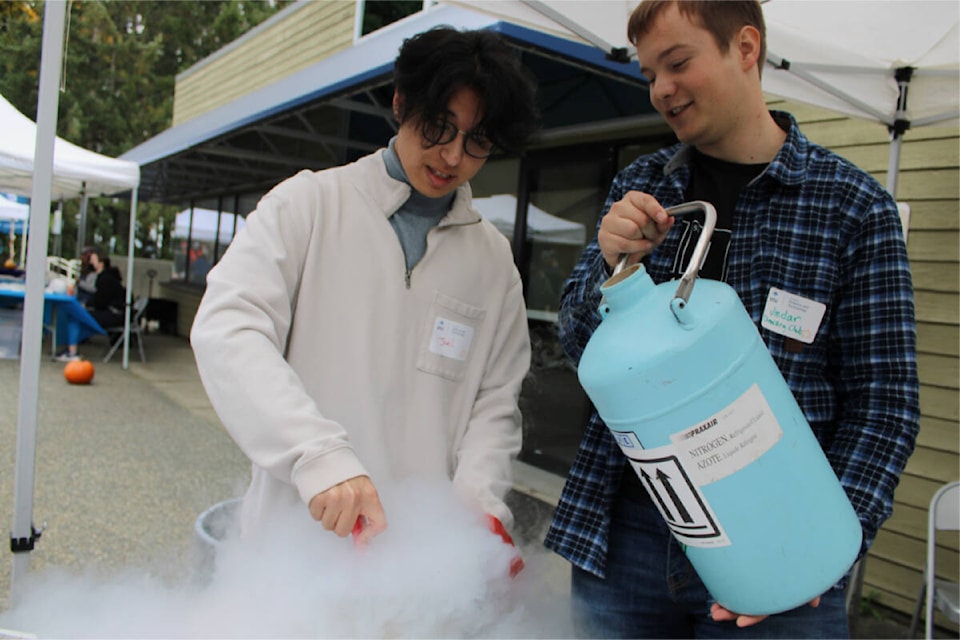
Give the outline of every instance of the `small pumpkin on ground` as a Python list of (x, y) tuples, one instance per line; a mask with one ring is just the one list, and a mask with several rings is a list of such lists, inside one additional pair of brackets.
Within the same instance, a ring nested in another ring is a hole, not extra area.
[(91, 361), (82, 359), (69, 362), (64, 366), (64, 376), (67, 381), (72, 384), (88, 384), (94, 379), (95, 369)]

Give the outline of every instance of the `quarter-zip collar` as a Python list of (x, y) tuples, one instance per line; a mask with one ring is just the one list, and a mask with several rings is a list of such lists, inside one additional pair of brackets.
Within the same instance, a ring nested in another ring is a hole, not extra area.
[[(351, 182), (371, 200), (376, 208), (389, 218), (410, 198), (414, 191), (410, 185), (401, 179), (394, 178), (388, 171), (385, 156), (387, 149), (382, 149), (356, 161), (353, 166), (357, 169)], [(452, 205), (446, 215), (437, 226), (442, 227), (478, 223), (481, 219), (480, 213), (469, 204), (472, 200), (472, 191), (468, 182), (455, 189)], [(385, 180), (369, 180), (370, 173), (379, 173)]]

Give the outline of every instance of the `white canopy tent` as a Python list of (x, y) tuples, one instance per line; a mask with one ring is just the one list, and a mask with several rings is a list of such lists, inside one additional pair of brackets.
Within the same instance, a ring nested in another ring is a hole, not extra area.
[(29, 214), (29, 205), (20, 202), (12, 196), (6, 194), (0, 193), (0, 234), (5, 234), (10, 232), (11, 228), (18, 234), (22, 233), (27, 221)]
[[(102, 155), (57, 138), (55, 142), (51, 200), (61, 200), (86, 196), (110, 195), (135, 190), (139, 184), (139, 164)], [(18, 110), (0, 94), (0, 126), (4, 133), (0, 138), (0, 191), (26, 196), (31, 196), (34, 169), (34, 151), (37, 129), (34, 122)]]
[[(877, 4), (847, 0), (814, 3), (807, 0), (769, 0), (763, 4), (767, 33), (767, 64), (762, 74), (765, 92), (881, 123), (892, 132), (887, 188), (895, 197), (901, 137), (908, 128), (941, 123), (956, 123), (960, 117), (960, 3), (937, 0), (888, 0)], [(635, 53), (626, 36), (627, 19), (639, 0), (439, 0), (443, 3), (460, 5), (554, 35), (598, 46), (615, 59), (635, 60)]]
[[(529, 203), (527, 211), (527, 237), (531, 240), (547, 243), (583, 246), (586, 240), (586, 233), (584, 225), (551, 214)], [(512, 194), (500, 194), (493, 196), (473, 199), (473, 204), (483, 217), (491, 222), (508, 238), (513, 237), (517, 200)]]
[[(133, 278), (133, 235), (136, 216), (136, 191), (139, 184), (139, 164), (116, 159), (85, 149), (60, 138), (55, 138), (50, 201), (82, 197), (81, 209), (85, 211), (85, 202), (88, 197), (133, 192), (130, 211), (130, 235), (127, 276), (128, 282)], [(0, 95), (0, 127), (5, 133), (0, 139), (0, 191), (31, 197), (35, 168), (34, 157), (37, 134), (37, 125)], [(124, 345), (123, 367), (127, 368), (129, 360), (128, 344)], [(126, 326), (125, 337), (128, 342), (129, 326)], [(128, 287), (128, 309), (131, 294)]]

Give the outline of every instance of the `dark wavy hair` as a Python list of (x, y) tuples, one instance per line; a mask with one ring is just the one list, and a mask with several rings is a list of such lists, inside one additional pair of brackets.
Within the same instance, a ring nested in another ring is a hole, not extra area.
[(397, 116), (401, 124), (411, 119), (421, 122), (431, 122), (446, 118), (448, 102), (456, 92), (465, 87), (473, 89), (479, 97), (484, 118), (478, 125), (500, 150), (517, 154), (523, 151), (539, 128), (539, 119), (537, 81), (499, 34), (483, 30), (460, 30), (441, 25), (406, 39), (395, 62), (394, 73), (395, 88), (401, 99)]

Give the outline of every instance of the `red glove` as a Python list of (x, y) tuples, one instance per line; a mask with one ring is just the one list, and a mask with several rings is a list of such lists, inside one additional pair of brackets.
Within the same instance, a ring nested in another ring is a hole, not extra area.
[(486, 519), (489, 530), (500, 537), (503, 542), (514, 548), (514, 555), (510, 563), (510, 569), (509, 574), (512, 579), (524, 569), (524, 561), (516, 549), (512, 538), (506, 530), (501, 521), (493, 515), (486, 514)]
[(359, 516), (356, 521), (351, 533), (354, 545), (357, 548), (363, 548), (363, 543), (361, 542), (359, 537), (363, 530), (365, 525), (365, 519), (363, 516)]

